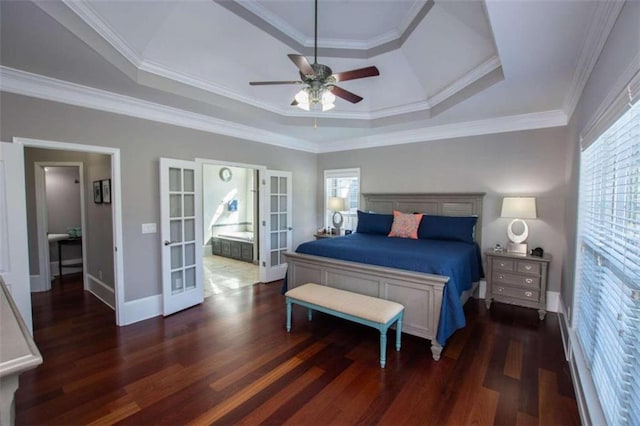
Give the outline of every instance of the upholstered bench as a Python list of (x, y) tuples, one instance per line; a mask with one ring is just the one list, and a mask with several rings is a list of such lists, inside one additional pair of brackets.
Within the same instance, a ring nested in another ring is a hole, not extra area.
[(376, 328), (380, 331), (380, 364), (384, 369), (386, 362), (387, 329), (396, 322), (396, 350), (399, 351), (401, 346), (401, 335), (404, 306), (398, 303), (312, 283), (308, 283), (287, 291), (285, 295), (286, 299), (287, 320), (286, 327), (288, 333), (291, 329), (291, 323), (292, 305), (295, 304), (309, 308), (308, 319), (312, 320), (312, 312), (315, 310), (338, 317)]

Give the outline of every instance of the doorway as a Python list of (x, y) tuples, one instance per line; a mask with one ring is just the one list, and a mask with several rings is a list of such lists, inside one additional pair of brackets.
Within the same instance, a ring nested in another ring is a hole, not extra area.
[[(81, 205), (81, 218), (79, 226), (70, 226), (60, 232), (82, 239), (81, 261), (84, 287), (106, 304), (115, 310), (116, 324), (124, 326), (124, 299), (122, 265), (122, 255), (116, 248), (122, 244), (120, 173), (119, 149), (51, 141), (20, 138), (14, 138), (14, 144), (21, 146), (25, 154), (27, 204), (38, 202), (45, 209), (38, 209), (35, 205), (31, 204), (32, 213), (27, 215), (29, 226), (29, 255), (31, 288), (36, 291), (51, 288), (50, 258), (49, 227), (46, 205), (45, 178), (45, 167), (79, 165), (79, 185), (84, 189), (80, 191)], [(103, 200), (95, 198), (94, 188), (98, 184), (110, 195)], [(78, 260), (77, 256), (71, 252), (62, 256), (64, 260)], [(38, 197), (34, 194), (38, 185)]]
[(259, 172), (257, 168), (237, 165), (204, 163), (202, 167), (203, 215), (203, 276), (205, 297), (223, 293), (260, 282), (260, 255), (259, 210), (260, 206), (259, 179)]
[(83, 254), (83, 238), (82, 231), (85, 227), (84, 188), (84, 165), (80, 162), (63, 163), (59, 162), (36, 162), (34, 171), (36, 175), (36, 209), (39, 214), (37, 223), (38, 235), (42, 234), (47, 236), (49, 246), (37, 251), (45, 256), (38, 263), (43, 267), (40, 271), (41, 283), (50, 283), (41, 290), (47, 290), (51, 288), (51, 283), (57, 280), (60, 285), (63, 281), (65, 274), (79, 273), (85, 270), (85, 260)]

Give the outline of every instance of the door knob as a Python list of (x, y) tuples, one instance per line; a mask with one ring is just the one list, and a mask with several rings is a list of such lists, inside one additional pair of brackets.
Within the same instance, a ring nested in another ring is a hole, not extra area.
[(172, 244), (174, 242), (165, 240), (164, 243), (165, 246), (168, 246)]

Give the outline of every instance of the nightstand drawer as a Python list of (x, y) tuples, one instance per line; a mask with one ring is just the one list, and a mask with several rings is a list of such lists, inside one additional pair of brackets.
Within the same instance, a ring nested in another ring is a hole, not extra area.
[(495, 270), (509, 271), (513, 271), (514, 269), (514, 261), (510, 260), (500, 259), (493, 259), (492, 265)]
[(539, 291), (535, 290), (532, 290), (521, 288), (497, 285), (494, 289), (494, 294), (498, 296), (499, 295), (537, 302), (539, 299)]
[(540, 263), (531, 262), (523, 261), (516, 261), (516, 271), (519, 272), (539, 276), (541, 273), (541, 267)]
[(492, 279), (495, 284), (504, 283), (517, 285), (522, 286), (531, 287), (537, 290), (540, 288), (540, 277), (532, 277), (515, 274), (496, 272), (492, 273)]

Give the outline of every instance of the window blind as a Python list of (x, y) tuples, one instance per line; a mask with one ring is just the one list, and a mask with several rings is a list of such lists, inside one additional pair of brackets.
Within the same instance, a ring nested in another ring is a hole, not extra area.
[(576, 333), (587, 363), (605, 417), (610, 425), (640, 425), (640, 163), (640, 101), (630, 108), (633, 98), (629, 96), (626, 106), (627, 110), (605, 131), (586, 146), (581, 155), (579, 202), (579, 218), (576, 297)]

